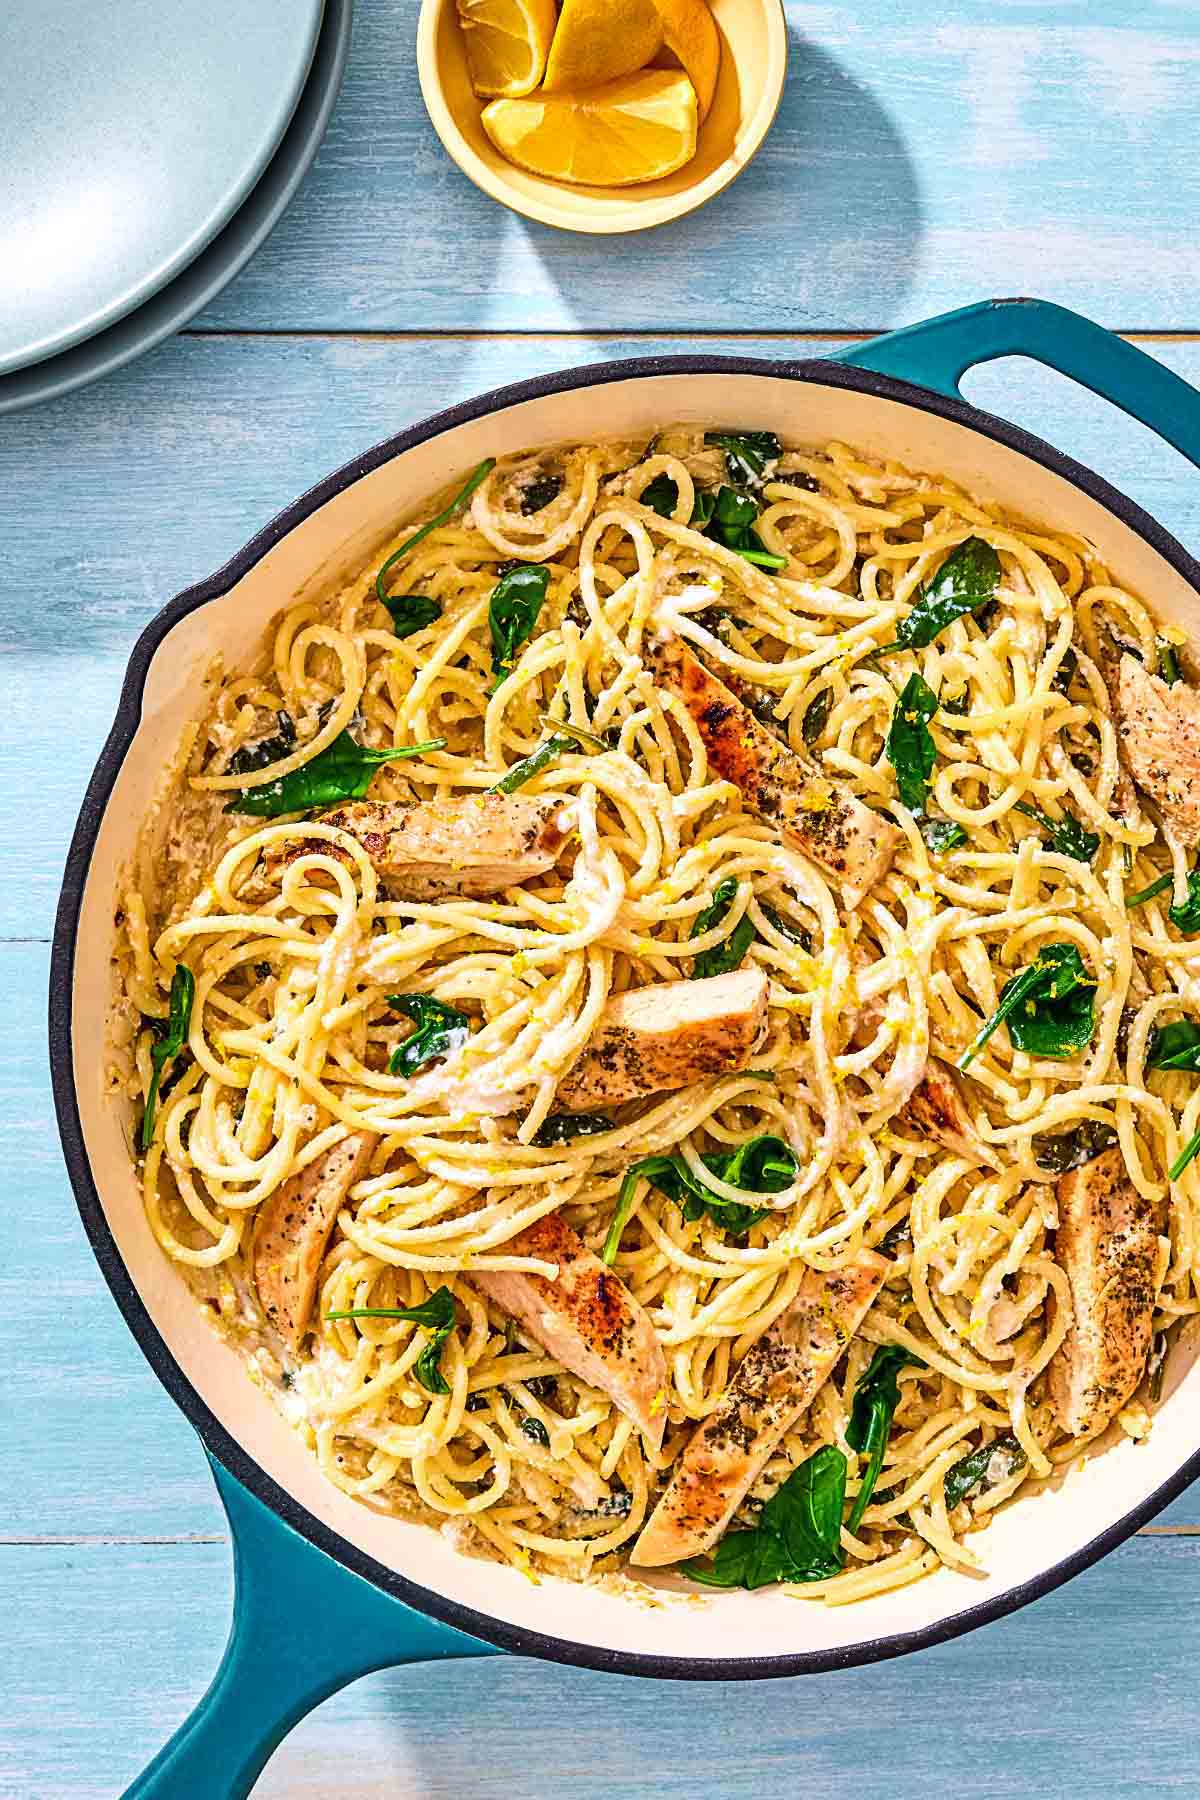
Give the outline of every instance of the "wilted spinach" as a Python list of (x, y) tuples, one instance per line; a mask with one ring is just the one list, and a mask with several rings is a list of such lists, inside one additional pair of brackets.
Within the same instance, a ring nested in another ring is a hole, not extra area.
[[(677, 1153), (648, 1156), (633, 1164), (626, 1172), (601, 1257), (610, 1266), (614, 1263), (622, 1234), (634, 1204), (638, 1182), (643, 1178), (681, 1208), (685, 1220), (694, 1221), (706, 1215), (733, 1237), (741, 1237), (768, 1215), (770, 1211), (727, 1200), (710, 1189), (693, 1172), (683, 1155)], [(700, 1158), (708, 1170), (726, 1184), (759, 1193), (780, 1193), (794, 1182), (799, 1164), (786, 1142), (768, 1133), (745, 1141), (734, 1150), (707, 1153)]]
[(867, 1371), (856, 1387), (846, 1434), (847, 1443), (860, 1454), (867, 1456), (867, 1466), (847, 1524), (850, 1534), (857, 1532), (877, 1483), (900, 1394), (896, 1376), (907, 1365), (926, 1366), (918, 1357), (897, 1344), (877, 1346)]
[(777, 460), (782, 454), (782, 447), (777, 436), (769, 431), (731, 432), (711, 431), (704, 434), (705, 445), (721, 448), (725, 453), (726, 466), (730, 481), (736, 485), (749, 486), (757, 484), (763, 476), (768, 462)]
[(1002, 988), (999, 1005), (957, 1064), (964, 1071), (1003, 1021), (1007, 1021), (1010, 1038), (1015, 1048), (1034, 1055), (1063, 1060), (1090, 1042), (1095, 1026), (1094, 993), (1097, 985), (1088, 975), (1075, 945), (1067, 943), (1051, 943), (1042, 948), (1035, 961)]
[(152, 1076), (147, 1095), (141, 1130), (141, 1148), (146, 1151), (152, 1144), (157, 1103), (165, 1069), (185, 1048), (188, 1037), (195, 991), (194, 977), (189, 967), (181, 962), (176, 966), (169, 993), (169, 1010), (166, 1022), (152, 1021), (153, 1028), (161, 1033), (151, 1050)]
[[(1186, 936), (1200, 932), (1200, 866), (1190, 872), (1187, 878), (1187, 897), (1182, 905), (1172, 903), (1168, 910), (1168, 917)], [(1165, 874), (1134, 895), (1125, 899), (1125, 909), (1131, 909), (1144, 903), (1173, 888), (1174, 878), (1172, 874)]]
[(1118, 1134), (1112, 1126), (1094, 1119), (1086, 1119), (1067, 1132), (1038, 1134), (1032, 1138), (1033, 1155), (1040, 1168), (1056, 1176), (1085, 1165), (1112, 1147), (1118, 1140)]
[(404, 639), (427, 627), (441, 617), (442, 609), (440, 603), (429, 596), (419, 593), (410, 593), (384, 598), (383, 602), (393, 621), (393, 634), (400, 639)]
[[(725, 940), (698, 954), (693, 960), (692, 977), (699, 979), (726, 973), (739, 967), (755, 935), (754, 926), (748, 914), (744, 913)], [(739, 883), (734, 877), (728, 877), (717, 884), (711, 904), (697, 915), (689, 935), (694, 938), (717, 927), (729, 912), (737, 897)]]
[(613, 1122), (603, 1114), (585, 1113), (571, 1114), (551, 1114), (543, 1122), (534, 1135), (531, 1141), (534, 1147), (543, 1148), (557, 1146), (583, 1136), (597, 1135), (614, 1129)]
[(559, 475), (546, 472), (535, 477), (522, 488), (520, 508), (523, 515), (530, 516), (539, 512), (557, 498), (563, 487), (563, 478)]
[(928, 795), (929, 780), (936, 758), (936, 748), (927, 724), (937, 710), (937, 697), (920, 675), (913, 673), (905, 685), (894, 710), (885, 745), (885, 752), (895, 771), (901, 800), (916, 816), (923, 813)]
[(764, 902), (760, 902), (760, 909), (765, 917), (778, 933), (788, 941), (798, 946), (807, 954), (811, 954), (813, 943), (812, 935), (803, 926), (798, 926), (775, 909)]
[(550, 1446), (549, 1434), (544, 1424), (534, 1416), (526, 1414), (522, 1418), (520, 1424), (521, 1431), (531, 1441), (548, 1450)]
[(1058, 819), (1052, 818), (1034, 806), (1020, 801), (1014, 809), (1036, 821), (1050, 837), (1052, 848), (1058, 853), (1086, 863), (1091, 862), (1100, 846), (1100, 836), (1085, 829), (1079, 820), (1064, 807)]
[(680, 1573), (707, 1586), (757, 1588), (782, 1581), (795, 1582), (825, 1580), (839, 1573), (845, 1562), (840, 1540), (848, 1461), (835, 1445), (824, 1445), (795, 1469), (762, 1509), (754, 1528), (727, 1532), (717, 1545), (709, 1565), (693, 1562), (683, 1563)]
[(802, 722), (802, 735), (804, 743), (810, 748), (814, 746), (824, 730), (834, 703), (834, 694), (831, 688), (827, 687), (820, 690), (806, 708)]
[(296, 726), (291, 716), (285, 710), (276, 713), (277, 734), (240, 747), (230, 759), (222, 773), (241, 775), (257, 772), (290, 755), (296, 744)]
[(1166, 636), (1159, 636), (1156, 641), (1158, 665), (1158, 672), (1161, 678), (1168, 686), (1176, 684), (1183, 678), (1177, 648)]
[(939, 856), (968, 843), (968, 834), (958, 822), (944, 818), (922, 817), (918, 822), (922, 838), (932, 855)]
[(414, 1021), (416, 1029), (392, 1050), (388, 1064), (390, 1073), (411, 1076), (428, 1062), (451, 1054), (466, 1042), (470, 1034), (470, 1022), (467, 1015), (427, 994), (388, 995), (387, 1002), (390, 1007), (405, 1014)]
[(1146, 1069), (1200, 1073), (1200, 1025), (1190, 1020), (1180, 1020), (1152, 1028), (1147, 1044)]
[(453, 1297), (449, 1289), (443, 1285), (425, 1301), (410, 1308), (357, 1308), (329, 1312), (325, 1317), (332, 1321), (363, 1318), (397, 1319), (409, 1321), (424, 1327), (429, 1332), (429, 1338), (413, 1368), (414, 1377), (428, 1391), (436, 1395), (447, 1395), (451, 1390), (440, 1370), (439, 1362), (441, 1347), (455, 1327), (456, 1313)]
[(493, 648), (494, 688), (510, 675), (516, 653), (532, 635), (548, 590), (550, 571), (544, 565), (519, 563), (502, 574), (493, 589), (489, 604), (489, 624)]
[(349, 730), (343, 730), (327, 747), (309, 762), (273, 781), (237, 792), (226, 806), (225, 811), (271, 818), (286, 814), (315, 810), (365, 796), (376, 768), (385, 763), (420, 756), (446, 747), (446, 740), (441, 738), (410, 746), (381, 750), (362, 747), (350, 736)]
[(953, 620), (977, 612), (994, 599), (1001, 573), (999, 558), (993, 547), (978, 537), (970, 537), (952, 551), (924, 587), (910, 611), (898, 626), (896, 638), (873, 653), (877, 656), (899, 649), (916, 649), (929, 646)]
[[(411, 553), (414, 548), (436, 529), (447, 522), (471, 497), (495, 466), (495, 458), (488, 458), (478, 465), (460, 491), (442, 511), (422, 526), (386, 560), (377, 573), (375, 586), (378, 599), (386, 606), (389, 598), (384, 585), (387, 575), (396, 564)], [(439, 616), (440, 607), (433, 617)]]
[(1013, 1434), (1005, 1432), (989, 1443), (969, 1453), (952, 1466), (944, 1477), (943, 1490), (947, 1512), (951, 1511), (973, 1492), (982, 1493), (1006, 1480), (1027, 1462), (1026, 1454)]
[(575, 739), (561, 734), (555, 734), (538, 746), (531, 754), (512, 766), (500, 780), (486, 791), (495, 794), (510, 794), (526, 784), (561, 755), (576, 748)]

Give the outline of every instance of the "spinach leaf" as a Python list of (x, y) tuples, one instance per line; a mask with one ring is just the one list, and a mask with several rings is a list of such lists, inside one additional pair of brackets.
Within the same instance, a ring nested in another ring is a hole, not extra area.
[(387, 1005), (405, 1014), (415, 1022), (416, 1029), (392, 1050), (388, 1065), (390, 1073), (411, 1076), (431, 1060), (448, 1056), (463, 1045), (470, 1035), (470, 1023), (467, 1015), (427, 994), (388, 995)]
[(856, 1387), (845, 1438), (851, 1447), (868, 1458), (861, 1486), (850, 1515), (847, 1528), (852, 1535), (857, 1532), (879, 1477), (895, 1411), (901, 1398), (896, 1375), (905, 1365), (926, 1366), (920, 1359), (898, 1344), (877, 1346), (867, 1371)]
[(556, 1146), (583, 1136), (598, 1135), (614, 1129), (613, 1122), (603, 1114), (589, 1113), (551, 1114), (543, 1122), (534, 1135), (531, 1141), (534, 1147), (543, 1148)]
[(943, 1489), (947, 1512), (951, 1511), (973, 1492), (982, 1493), (1006, 1480), (1027, 1462), (1026, 1455), (1013, 1433), (1004, 1433), (985, 1445), (967, 1454), (950, 1468), (944, 1478)]
[(307, 763), (276, 780), (235, 793), (224, 811), (270, 818), (292, 813), (306, 812), (366, 796), (375, 769), (384, 763), (420, 756), (446, 747), (446, 740), (441, 738), (411, 746), (382, 750), (363, 748), (344, 729), (323, 751)]
[(1038, 1134), (1032, 1138), (1033, 1153), (1039, 1167), (1056, 1176), (1085, 1165), (1110, 1148), (1118, 1141), (1118, 1134), (1112, 1126), (1097, 1120), (1087, 1119), (1067, 1132)]
[(1159, 636), (1157, 640), (1158, 672), (1161, 678), (1168, 686), (1176, 684), (1183, 678), (1177, 647), (1166, 636)]
[(764, 902), (760, 902), (760, 908), (764, 916), (780, 935), (787, 941), (797, 945), (807, 954), (811, 954), (813, 943), (812, 936), (805, 928), (795, 925), (792, 921)]
[(1078, 656), (1073, 647), (1068, 646), (1051, 680), (1051, 688), (1064, 695), (1068, 694), (1071, 684), (1078, 670)]
[(404, 639), (431, 624), (441, 617), (442, 608), (439, 602), (419, 592), (384, 598), (383, 603), (393, 620), (393, 634), (400, 639)]
[(639, 497), (640, 503), (650, 508), (663, 517), (671, 518), (678, 503), (679, 492), (677, 483), (666, 473), (662, 472), (654, 478), (643, 488)]
[(713, 520), (717, 503), (715, 497), (706, 490), (698, 489), (694, 491), (693, 511), (689, 523), (703, 530), (707, 528)]
[(1061, 1060), (1090, 1043), (1095, 1023), (1093, 995), (1097, 984), (1090, 979), (1074, 944), (1060, 943), (1046, 944), (1033, 962), (1002, 988), (999, 1005), (960, 1059), (957, 1066), (964, 1071), (1002, 1022), (1007, 1021), (1013, 1047), (1028, 1053)]
[(563, 479), (559, 474), (543, 473), (527, 483), (522, 490), (520, 508), (523, 515), (530, 516), (539, 512), (557, 498), (563, 487)]
[[(743, 915), (733, 930), (724, 941), (697, 955), (693, 960), (692, 979), (705, 978), (729, 972), (739, 967), (755, 935), (754, 926), (747, 913)], [(718, 883), (712, 902), (695, 919), (689, 935), (694, 938), (716, 927), (729, 912), (737, 896), (739, 884), (735, 878), (729, 877)]]
[(726, 467), (731, 482), (744, 486), (754, 485), (763, 477), (768, 462), (777, 460), (782, 454), (782, 447), (777, 436), (769, 431), (731, 432), (711, 431), (704, 434), (705, 445), (721, 448), (725, 453)]
[(898, 625), (896, 638), (874, 653), (878, 656), (897, 649), (916, 649), (928, 646), (956, 619), (977, 612), (994, 599), (1001, 573), (999, 557), (990, 545), (978, 537), (969, 537), (948, 555), (930, 581), (926, 583), (909, 613)]
[(944, 818), (922, 817), (918, 822), (921, 835), (931, 855), (940, 856), (967, 843), (969, 835), (958, 822)]
[[(619, 1249), (620, 1239), (631, 1212), (639, 1181), (643, 1178), (680, 1208), (686, 1221), (693, 1222), (706, 1215), (733, 1237), (742, 1237), (771, 1211), (724, 1199), (703, 1184), (680, 1153), (652, 1155), (633, 1164), (626, 1172), (601, 1257), (611, 1267)], [(735, 1150), (706, 1153), (700, 1160), (718, 1179), (753, 1192), (780, 1193), (794, 1182), (799, 1164), (789, 1146), (779, 1137), (764, 1133), (739, 1145)]]
[(1078, 819), (1065, 808), (1056, 820), (1033, 806), (1019, 801), (1014, 810), (1035, 820), (1047, 833), (1055, 852), (1089, 864), (1100, 847), (1101, 836), (1086, 830)]
[(549, 1434), (544, 1424), (536, 1418), (527, 1414), (521, 1419), (520, 1428), (523, 1434), (533, 1442), (548, 1450), (550, 1446)]
[(810, 748), (814, 746), (824, 730), (834, 703), (834, 694), (831, 688), (826, 687), (820, 690), (806, 708), (802, 723), (802, 735), (804, 743)]
[(754, 1528), (727, 1532), (717, 1545), (709, 1565), (693, 1562), (683, 1563), (680, 1573), (704, 1585), (721, 1588), (740, 1587), (755, 1589), (781, 1581), (800, 1582), (826, 1580), (840, 1572), (845, 1562), (840, 1540), (848, 1461), (835, 1445), (824, 1445), (795, 1469), (764, 1506)]
[(141, 1148), (147, 1151), (153, 1140), (156, 1109), (163, 1075), (167, 1067), (185, 1048), (188, 1037), (195, 990), (194, 977), (189, 967), (181, 961), (175, 969), (169, 994), (169, 1014), (164, 1028), (162, 1021), (154, 1021), (154, 1028), (162, 1033), (151, 1049), (152, 1075), (147, 1095), (141, 1130)]
[(707, 535), (753, 564), (769, 569), (781, 569), (787, 566), (787, 557), (767, 551), (753, 527), (759, 515), (759, 505), (753, 497), (723, 485), (718, 491), (710, 520), (706, 527)]
[(285, 710), (276, 713), (277, 734), (240, 747), (229, 760), (223, 773), (241, 775), (251, 773), (267, 767), (291, 754), (296, 744), (296, 727), (292, 718)]
[(1177, 1180), (1184, 1170), (1200, 1151), (1200, 1130), (1198, 1130), (1188, 1142), (1168, 1170), (1168, 1179), (1172, 1181)]
[(1162, 1330), (1153, 1334), (1151, 1345), (1147, 1360), (1146, 1371), (1148, 1378), (1148, 1397), (1152, 1403), (1156, 1403), (1161, 1399), (1170, 1344), (1168, 1334)]
[(456, 1311), (452, 1293), (443, 1285), (425, 1301), (409, 1308), (358, 1308), (329, 1312), (325, 1317), (331, 1321), (362, 1318), (406, 1319), (425, 1328), (429, 1334), (428, 1341), (413, 1367), (414, 1378), (429, 1392), (436, 1395), (447, 1395), (451, 1390), (440, 1370), (439, 1361), (441, 1347), (456, 1325)]
[(561, 755), (576, 748), (574, 739), (563, 734), (555, 734), (541, 744), (529, 755), (511, 767), (501, 779), (486, 791), (493, 794), (510, 794), (526, 784)]
[(885, 743), (885, 752), (895, 771), (901, 800), (916, 815), (923, 814), (928, 794), (929, 780), (936, 758), (934, 741), (927, 724), (937, 710), (937, 697), (919, 674), (913, 673), (907, 682), (896, 705)]
[(1178, 1020), (1161, 1027), (1152, 1027), (1147, 1046), (1146, 1068), (1200, 1073), (1200, 1025), (1190, 1020)]
[(494, 677), (493, 690), (510, 674), (516, 653), (532, 635), (547, 593), (550, 571), (546, 566), (538, 564), (518, 564), (503, 573), (493, 589), (489, 605), (489, 620), (493, 649)]
[(570, 738), (579, 748), (598, 754), (615, 747), (620, 734), (618, 729), (613, 737), (602, 736), (568, 721), (540, 711), (538, 715), (541, 724)]
[(387, 606), (388, 597), (384, 584), (387, 576), (393, 567), (435, 530), (449, 521), (460, 508), (464, 506), (495, 466), (495, 458), (489, 458), (478, 465), (460, 491), (442, 511), (421, 527), (384, 562), (376, 576), (376, 593), (379, 600)]
[[(1184, 935), (1193, 935), (1200, 932), (1200, 866), (1189, 873), (1187, 880), (1188, 894), (1182, 905), (1172, 904), (1168, 910), (1168, 918)], [(1167, 885), (1173, 885), (1173, 881), (1169, 880)]]

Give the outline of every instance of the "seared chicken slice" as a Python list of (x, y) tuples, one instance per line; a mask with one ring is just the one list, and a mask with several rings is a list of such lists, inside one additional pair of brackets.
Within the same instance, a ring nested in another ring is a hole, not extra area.
[(655, 1450), (660, 1447), (665, 1426), (667, 1374), (665, 1358), (650, 1319), (622, 1281), (591, 1252), (560, 1216), (550, 1214), (520, 1233), (504, 1247), (511, 1253), (557, 1263), (559, 1272), (554, 1280), (527, 1271), (474, 1271), (470, 1277), (475, 1286), (521, 1324), (525, 1331), (565, 1368), (608, 1395), (638, 1427)]
[(837, 879), (849, 907), (857, 906), (890, 866), (903, 838), (900, 830), (859, 800), (845, 785), (827, 776), (814, 762), (795, 753), (762, 725), (725, 684), (712, 675), (678, 637), (669, 636), (647, 644), (643, 656), (657, 678), (681, 698), (705, 745), (714, 772), (738, 786), (749, 809), (779, 828), (784, 843), (800, 851)]
[(1167, 1200), (1146, 1201), (1128, 1177), (1119, 1145), (1061, 1176), (1056, 1184), (1059, 1216), (1055, 1254), (1070, 1283), (1074, 1318), (1065, 1338), (1049, 1365), (1049, 1392), (1060, 1427), (1070, 1436), (1093, 1436), (1102, 1430), (1131, 1397), (1143, 1376), (1150, 1343), (1162, 1233), (1166, 1230)]
[(832, 1273), (808, 1270), (791, 1305), (749, 1350), (717, 1406), (690, 1439), (668, 1488), (634, 1546), (630, 1561), (641, 1567), (662, 1566), (705, 1553), (717, 1542), (783, 1435), (807, 1409), (846, 1348), (878, 1292), (891, 1265), (886, 1258), (866, 1250), (848, 1268)]
[(737, 1071), (746, 1066), (763, 1034), (767, 1008), (768, 980), (761, 970), (748, 968), (706, 978), (653, 985), (619, 995), (607, 1003), (591, 1039), (558, 1087), (557, 1105), (571, 1112), (591, 1110), (661, 1091), (679, 1088), (706, 1077)]
[(349, 1134), (291, 1178), (262, 1204), (255, 1225), (252, 1254), (254, 1278), (262, 1307), (280, 1335), (293, 1349), (298, 1348), (307, 1332), (321, 1263), (337, 1213), (349, 1190), (367, 1167), (374, 1139), (370, 1133)]
[(978, 1164), (998, 1167), (997, 1159), (980, 1138), (971, 1121), (956, 1078), (945, 1064), (931, 1057), (927, 1064), (924, 1076), (897, 1116), (899, 1125), (922, 1137), (929, 1139)]
[(1170, 686), (1146, 669), (1136, 658), (1125, 652), (1118, 663), (1114, 690), (1110, 681), (1121, 752), (1138, 787), (1158, 809), (1166, 826), (1180, 843), (1190, 848), (1200, 847), (1200, 693), (1183, 681)]
[[(418, 803), (357, 801), (323, 814), (320, 823), (345, 829), (360, 842), (375, 868), (396, 898), (422, 900), (452, 894), (477, 898), (496, 893), (548, 871), (556, 861), (568, 831), (560, 803), (553, 800), (486, 794)], [(305, 852), (340, 853), (326, 842), (310, 839), (263, 858), (268, 873)]]

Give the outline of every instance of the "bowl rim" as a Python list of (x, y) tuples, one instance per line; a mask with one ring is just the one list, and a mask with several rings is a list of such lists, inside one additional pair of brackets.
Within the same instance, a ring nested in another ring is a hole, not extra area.
[[(783, 0), (760, 0), (767, 27), (768, 50), (766, 76), (741, 143), (703, 181), (628, 211), (630, 216), (601, 217), (569, 216), (551, 200), (520, 193), (475, 150), (453, 114), (439, 76), (436, 37), (442, 14), (456, 0), (422, 0), (417, 31), (417, 69), (423, 100), (437, 136), (454, 163), (485, 195), (521, 215), (563, 231), (589, 235), (633, 234), (672, 221), (694, 211), (728, 187), (754, 158), (772, 125), (782, 99), (788, 59), (788, 32)], [(575, 185), (567, 190), (575, 196), (612, 192)]]
[(1184, 1459), (1169, 1479), (1081, 1546), (1016, 1586), (915, 1629), (868, 1638), (849, 1646), (765, 1656), (694, 1658), (617, 1650), (547, 1633), (481, 1612), (383, 1564), (312, 1514), (257, 1463), (254, 1454), (217, 1419), (165, 1343), (119, 1251), (90, 1169), (76, 1089), (72, 1035), (76, 940), (92, 859), (112, 790), (140, 725), (143, 691), (155, 654), (173, 628), (196, 610), (228, 593), (272, 548), (325, 504), (385, 463), (470, 421), (547, 395), (651, 377), (723, 374), (793, 380), (853, 390), (934, 414), (1017, 451), (1078, 488), (1151, 545), (1200, 596), (1200, 563), (1146, 511), (1098, 475), (1028, 431), (972, 405), (890, 375), (815, 357), (790, 361), (720, 355), (673, 355), (584, 365), (502, 386), (431, 415), (345, 463), (280, 512), (211, 576), (182, 590), (144, 627), (131, 652), (113, 723), (87, 787), (66, 860), (52, 940), (48, 1028), (51, 1082), (64, 1161), (85, 1232), (116, 1303), (148, 1363), (209, 1451), (236, 1480), (309, 1544), (395, 1599), (465, 1634), (503, 1650), (579, 1667), (656, 1679), (751, 1680), (823, 1673), (878, 1662), (944, 1643), (1015, 1612), (1088, 1568), (1136, 1532), (1200, 1476), (1200, 1448)]

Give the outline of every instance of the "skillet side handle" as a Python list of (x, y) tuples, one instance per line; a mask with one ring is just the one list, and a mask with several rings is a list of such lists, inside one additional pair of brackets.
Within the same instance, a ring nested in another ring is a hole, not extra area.
[(927, 387), (953, 399), (962, 399), (959, 383), (964, 373), (975, 365), (1011, 354), (1035, 359), (1083, 385), (1148, 426), (1191, 461), (1200, 466), (1200, 393), (1154, 358), (1085, 317), (1053, 303), (1027, 299), (997, 299), (951, 312), (854, 347), (831, 358)]
[(234, 1535), (235, 1610), (228, 1644), (214, 1680), (187, 1720), (126, 1792), (124, 1800), (246, 1800), (268, 1758), (292, 1726), (321, 1701), (362, 1674), (385, 1666), (496, 1653), (491, 1647), (432, 1620), (384, 1594), (311, 1546), (213, 1461), (213, 1474)]

